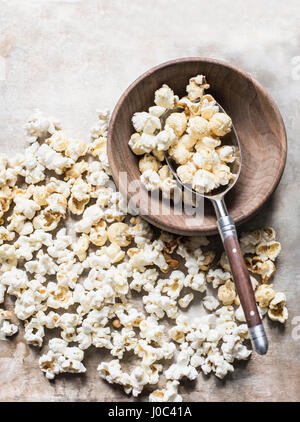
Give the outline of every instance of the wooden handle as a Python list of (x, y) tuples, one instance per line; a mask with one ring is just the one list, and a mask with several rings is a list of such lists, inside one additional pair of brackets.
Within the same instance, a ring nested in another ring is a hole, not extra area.
[(239, 297), (245, 316), (249, 328), (254, 327), (262, 323), (257, 307), (251, 282), (248, 270), (245, 263), (239, 244), (237, 237), (233, 236), (229, 236), (224, 239), (224, 245), (227, 256), (229, 261), (235, 284)]

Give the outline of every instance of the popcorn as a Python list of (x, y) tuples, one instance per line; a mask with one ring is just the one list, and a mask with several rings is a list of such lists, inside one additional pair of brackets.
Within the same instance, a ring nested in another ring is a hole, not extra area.
[(149, 366), (162, 359), (172, 359), (174, 352), (176, 348), (175, 344), (172, 342), (163, 343), (160, 347), (154, 347), (146, 343), (146, 341), (141, 339), (138, 342), (135, 348), (134, 352), (138, 357), (142, 358), (142, 364), (148, 366)]
[(55, 375), (68, 372), (75, 373), (84, 373), (86, 369), (81, 361), (83, 360), (84, 354), (79, 348), (75, 347), (68, 347), (66, 341), (56, 338), (54, 338), (49, 341), (49, 349), (48, 353), (41, 356), (39, 360), (39, 364), (40, 368), (45, 374), (48, 379), (54, 379)]
[(182, 289), (184, 285), (185, 276), (183, 272), (179, 271), (173, 271), (170, 276), (169, 279), (160, 280), (160, 281), (162, 285), (161, 291), (168, 294), (171, 298), (176, 298), (179, 296)]
[(71, 167), (75, 163), (72, 159), (64, 157), (62, 154), (56, 152), (46, 144), (42, 144), (44, 145), (40, 146), (36, 153), (36, 157), (39, 163), (47, 169), (50, 170), (54, 170), (60, 176), (66, 169)]
[(229, 263), (228, 258), (225, 252), (223, 252), (220, 259), (219, 263), (223, 269), (223, 270), (227, 271), (231, 271)]
[(58, 264), (60, 264), (64, 262), (72, 261), (73, 256), (74, 254), (67, 248), (71, 245), (72, 241), (71, 237), (66, 234), (66, 228), (62, 228), (64, 229), (59, 230), (56, 235), (56, 239), (52, 242), (53, 241), (49, 242), (48, 246), (47, 251), (50, 256), (55, 259)]
[(17, 259), (15, 247), (12, 245), (6, 244), (4, 244), (0, 246), (0, 259), (1, 271), (3, 272), (11, 270), (14, 267), (16, 267), (18, 259)]
[(139, 292), (143, 289), (148, 292), (149, 292), (154, 289), (154, 285), (158, 277), (158, 273), (155, 269), (151, 268), (146, 270), (142, 273), (140, 272), (136, 269), (133, 270), (132, 276), (132, 280), (130, 284), (130, 288), (135, 291)]
[(288, 311), (285, 305), (286, 303), (286, 298), (284, 294), (285, 293), (277, 292), (274, 297), (269, 304), (268, 316), (269, 316), (271, 320), (276, 321), (283, 323), (287, 320), (288, 316)]
[(48, 206), (45, 208), (45, 212), (48, 212), (53, 214), (57, 216), (60, 215), (63, 217), (65, 217), (67, 206), (67, 200), (64, 195), (58, 193), (54, 193), (49, 196), (48, 196), (46, 201)]
[(185, 131), (187, 127), (187, 118), (184, 112), (180, 112), (182, 113), (173, 113), (167, 118), (165, 123), (166, 127), (167, 128), (172, 128), (177, 138), (181, 137)]
[(167, 109), (172, 109), (174, 106), (175, 98), (174, 93), (171, 88), (169, 88), (165, 83), (159, 90), (155, 91), (155, 97), (154, 101), (157, 106), (163, 107)]
[(206, 374), (210, 373), (211, 371), (215, 372), (215, 374), (218, 378), (223, 379), (228, 373), (229, 372), (233, 372), (234, 369), (232, 365), (226, 361), (222, 355), (218, 353), (214, 353), (216, 354), (211, 354), (205, 359), (205, 363), (201, 366), (202, 371)]
[(191, 274), (187, 275), (185, 279), (184, 284), (185, 287), (189, 287), (194, 290), (199, 292), (202, 293), (206, 291), (206, 286), (204, 273), (201, 273), (201, 272), (197, 274)]
[(264, 228), (260, 229), (262, 239), (266, 241), (266, 242), (270, 242), (274, 240), (275, 240), (276, 234), (275, 230), (271, 227), (262, 227)]
[(196, 141), (201, 139), (204, 137), (208, 136), (210, 133), (209, 125), (206, 119), (203, 118), (199, 116), (195, 116), (190, 118), (188, 124), (187, 133), (190, 134), (192, 138), (196, 139)]
[[(83, 364), (84, 353), (89, 347), (104, 348), (115, 359), (98, 365), (99, 375), (108, 382), (120, 384), (126, 393), (137, 397), (147, 385), (158, 384), (162, 372), (167, 379), (166, 385), (150, 394), (150, 401), (181, 401), (178, 391), (179, 380), (186, 377), (192, 380), (197, 377), (197, 368), (206, 374), (211, 372), (221, 379), (233, 370), (233, 361), (248, 358), (251, 352), (244, 344), (248, 334), (245, 317), (234, 287), (227, 257), (222, 255), (219, 268), (211, 267), (216, 252), (206, 249), (208, 238), (185, 239), (163, 232), (157, 233), (140, 217), (130, 217), (127, 205), (111, 180), (106, 148), (109, 112), (99, 112), (97, 124), (91, 131), (92, 142), (88, 145), (68, 137), (49, 119), (32, 120), (31, 144), (23, 154), (10, 159), (0, 153), (0, 217), (14, 205), (11, 213), (0, 228), (0, 304), (9, 295), (14, 296), (14, 312), (17, 318), (24, 321), (24, 341), (40, 349), (45, 342), (45, 330), (59, 329), (59, 337), (49, 340), (49, 350), (40, 357), (39, 366), (49, 380), (61, 373), (83, 373), (87, 370)], [(227, 183), (230, 177), (229, 165), (235, 152), (209, 131), (206, 137), (196, 132), (196, 126), (207, 127), (219, 111), (214, 99), (203, 92), (208, 86), (202, 75), (190, 79), (188, 96), (180, 99), (166, 86), (156, 95), (159, 104), (135, 117), (136, 130), (143, 131), (130, 137), (137, 152), (146, 154), (140, 162), (140, 172), (155, 171), (163, 197), (176, 200), (176, 183), (168, 167), (163, 163), (165, 151), (170, 148), (176, 159), (187, 160), (178, 170), (188, 181), (200, 169), (216, 175), (218, 184)], [(270, 285), (265, 284), (275, 271), (274, 261), (280, 250), (273, 228), (266, 227), (251, 233), (242, 234), (241, 244), (249, 270), (255, 274), (251, 279), (261, 315), (267, 315), (275, 321), (284, 322), (288, 316), (285, 294), (275, 292)], [(206, 314), (197, 318), (186, 316), (182, 309), (186, 309), (194, 298), (194, 290), (206, 294), (202, 300)], [(18, 326), (12, 323), (12, 312), (0, 308), (0, 334), (7, 337), (18, 332)], [(129, 352), (135, 356), (134, 365), (126, 373), (119, 363)], [(132, 304), (132, 290), (143, 294), (143, 310)], [(170, 105), (176, 112), (168, 116), (166, 126), (161, 130), (160, 118)], [(218, 296), (224, 306), (213, 296), (209, 295), (206, 281), (218, 290)], [(58, 176), (45, 179), (46, 168), (55, 171)], [(18, 186), (18, 175), (23, 177), (28, 186)], [(73, 227), (68, 224), (73, 215), (80, 215)], [(172, 360), (167, 371), (166, 360)], [(185, 111), (178, 113), (177, 106)]]
[(197, 170), (193, 177), (192, 182), (192, 186), (194, 190), (196, 190), (201, 193), (208, 193), (213, 190), (217, 188), (219, 185), (219, 181), (216, 175), (206, 170), (205, 170), (199, 169), (201, 170)]
[(223, 304), (224, 305), (231, 305), (233, 302), (236, 296), (235, 286), (233, 282), (229, 280), (227, 280), (224, 285), (221, 285), (218, 290), (218, 298)]
[(246, 322), (246, 318), (245, 317), (244, 312), (241, 305), (236, 309), (235, 314), (236, 321), (237, 320), (241, 322)]
[(113, 223), (113, 224), (109, 226), (107, 230), (107, 234), (108, 238), (111, 243), (115, 243), (120, 246), (124, 247), (128, 246), (131, 242), (132, 240), (132, 236), (129, 232), (129, 227), (127, 224), (123, 223)]
[[(172, 146), (175, 144), (176, 140), (177, 140), (176, 135), (172, 127), (167, 125), (164, 129), (159, 132), (156, 136), (156, 147), (159, 153), (167, 150)], [(164, 159), (164, 154), (163, 157)]]
[(161, 123), (159, 118), (150, 114), (146, 112), (141, 112), (139, 113), (135, 113), (132, 118), (132, 122), (134, 127), (137, 132), (143, 132), (151, 135), (155, 133), (156, 131), (161, 129)]
[(5, 336), (10, 337), (14, 335), (18, 332), (19, 329), (18, 326), (6, 320), (4, 320), (1, 325), (0, 328), (0, 334), (2, 334)]
[(186, 88), (188, 94), (188, 98), (192, 101), (196, 101), (200, 98), (201, 99), (204, 93), (205, 89), (207, 89), (211, 86), (207, 83), (204, 75), (196, 75), (198, 76), (194, 77), (189, 80), (189, 84)]
[(49, 308), (58, 309), (60, 308), (67, 309), (74, 303), (72, 292), (69, 288), (68, 286), (60, 285), (54, 282), (49, 282), (47, 286), (48, 297), (47, 301), (47, 305)]
[(179, 380), (185, 377), (191, 380), (197, 379), (198, 374), (195, 368), (189, 364), (191, 355), (193, 354), (193, 348), (186, 348), (181, 350), (176, 359), (176, 363), (172, 364), (165, 373), (166, 378), (169, 380)]
[(276, 293), (275, 292), (272, 287), (274, 286), (272, 284), (270, 285), (263, 284), (259, 286), (255, 293), (255, 298), (258, 303), (260, 307), (265, 308), (263, 307), (268, 307), (270, 302), (274, 298)]
[(15, 304), (15, 313), (18, 318), (22, 320), (26, 320), (27, 319), (37, 312), (43, 309), (42, 303), (44, 296), (40, 297), (35, 291), (29, 288), (25, 290), (22, 294), (17, 297)]
[(87, 251), (89, 247), (90, 240), (88, 235), (84, 233), (79, 237), (78, 241), (72, 244), (72, 248), (75, 254), (81, 262), (85, 260), (87, 255)]
[(213, 296), (210, 296), (208, 295), (203, 298), (203, 305), (206, 309), (210, 311), (214, 311), (220, 304), (218, 300)]
[(64, 180), (66, 181), (70, 181), (76, 180), (76, 179), (81, 177), (83, 173), (87, 172), (88, 167), (88, 163), (86, 161), (82, 160), (82, 161), (77, 162), (72, 165), (71, 168), (66, 171), (65, 174)]
[(48, 144), (51, 148), (57, 152), (65, 152), (69, 145), (71, 144), (72, 140), (70, 140), (62, 130), (54, 131), (53, 135), (46, 140), (46, 144)]
[(221, 147), (216, 149), (216, 151), (221, 161), (228, 163), (232, 163), (235, 159), (234, 153), (235, 153), (234, 147), (227, 145)]
[(160, 178), (157, 172), (152, 170), (147, 170), (140, 176), (141, 182), (148, 192), (149, 191), (153, 191), (159, 188), (160, 184)]
[(230, 132), (231, 131), (232, 123), (231, 119), (227, 114), (223, 113), (217, 113), (213, 115), (208, 124), (209, 130), (211, 130), (215, 135), (219, 136), (223, 136)]
[(160, 162), (153, 156), (150, 154), (145, 154), (143, 158), (139, 161), (139, 167), (140, 171), (142, 174), (146, 171), (153, 170), (151, 171), (157, 172), (161, 166)]
[[(97, 110), (97, 122), (95, 126), (91, 129), (90, 134), (91, 139), (96, 139), (107, 136), (108, 125), (110, 114), (109, 110)], [(93, 151), (90, 151), (92, 154), (93, 156)]]
[(103, 246), (106, 242), (108, 238), (107, 229), (107, 225), (105, 221), (101, 219), (101, 221), (91, 228), (89, 235), (90, 242), (97, 246)]
[(191, 184), (193, 180), (193, 178), (197, 170), (195, 165), (194, 165), (192, 161), (188, 161), (185, 165), (181, 165), (177, 167), (176, 171), (182, 183), (187, 184)]
[(208, 94), (207, 95), (203, 95), (199, 104), (200, 105), (200, 109), (201, 117), (206, 118), (204, 119), (210, 120), (214, 114), (218, 113), (219, 112), (219, 108), (216, 104), (216, 102), (212, 96)]
[(5, 242), (14, 240), (15, 236), (15, 233), (10, 231), (4, 227), (2, 226), (0, 226), (0, 246)]
[(39, 205), (32, 200), (25, 198), (24, 195), (16, 195), (14, 199), (13, 199), (15, 203), (14, 212), (17, 214), (22, 214), (28, 219), (32, 219), (37, 211), (38, 211), (42, 208)]
[(76, 215), (80, 215), (83, 213), (85, 206), (89, 201), (90, 200), (90, 196), (91, 188), (89, 184), (85, 182), (82, 178), (78, 178), (74, 183), (71, 189), (71, 196), (68, 202), (68, 206), (71, 212)]
[(168, 381), (166, 385), (166, 388), (162, 390), (156, 390), (152, 392), (149, 396), (149, 402), (182, 402), (182, 397), (178, 394), (178, 390), (179, 382), (177, 381)]
[(148, 109), (150, 110), (148, 110), (151, 115), (159, 118), (160, 117), (161, 117), (166, 110), (166, 108), (159, 106), (153, 106)]
[(60, 316), (59, 320), (58, 325), (62, 330), (62, 331), (61, 335), (64, 340), (68, 342), (72, 342), (75, 341), (76, 337), (77, 337), (76, 328), (81, 322), (81, 318), (79, 315), (70, 313), (65, 313)]
[(191, 159), (192, 155), (192, 154), (184, 145), (179, 142), (175, 142), (171, 147), (168, 152), (170, 156), (177, 164), (181, 164), (181, 165), (185, 164)]
[(101, 163), (97, 162), (92, 162), (88, 167), (88, 172), (86, 178), (88, 184), (95, 186), (103, 186), (108, 182), (109, 178), (105, 171), (102, 170), (102, 167)]
[(22, 290), (26, 288), (28, 280), (26, 272), (22, 270), (16, 268), (12, 268), (12, 269), (5, 272), (0, 276), (0, 280), (1, 284), (0, 285), (7, 286), (7, 292), (12, 295), (17, 296), (19, 296)]
[(143, 297), (143, 302), (145, 306), (145, 310), (151, 315), (159, 319), (163, 318), (165, 314), (171, 319), (175, 319), (178, 313), (176, 304), (175, 300), (172, 299), (167, 296), (162, 296), (156, 292), (150, 292), (148, 295)]
[(25, 341), (29, 344), (37, 347), (41, 347), (43, 343), (43, 339), (45, 335), (45, 331), (43, 325), (42, 326), (37, 318), (32, 318), (30, 322), (29, 323), (25, 325), (25, 332), (24, 337)]
[(157, 383), (157, 374), (161, 367), (160, 365), (156, 365), (152, 368), (145, 366), (138, 366), (134, 368), (130, 375), (126, 373), (121, 370), (121, 366), (118, 359), (116, 359), (109, 362), (105, 362), (101, 363), (98, 367), (98, 371), (101, 378), (105, 379), (107, 382), (119, 384), (123, 386), (125, 392), (128, 394), (132, 393), (134, 397), (138, 396), (142, 391), (144, 386), (148, 384), (153, 384)]
[(259, 257), (253, 257), (252, 259), (250, 258), (246, 258), (246, 261), (248, 269), (253, 273), (261, 275), (263, 284), (268, 282), (268, 281), (274, 274), (276, 270), (274, 263), (270, 260), (265, 261)]
[(125, 252), (121, 250), (121, 247), (115, 242), (108, 246), (103, 246), (98, 250), (97, 250), (96, 254), (104, 259), (103, 263), (106, 262), (108, 267), (110, 266), (110, 263), (116, 263), (120, 261), (124, 258), (125, 254)]
[(43, 252), (41, 249), (37, 254), (37, 260), (32, 260), (25, 263), (25, 268), (29, 273), (33, 273), (43, 275), (41, 276), (47, 275), (51, 275), (55, 274), (58, 268), (51, 257)]
[(279, 242), (273, 241), (269, 241), (271, 242), (261, 242), (256, 248), (256, 254), (264, 261), (270, 259), (273, 261), (277, 258), (281, 250), (281, 246)]
[(220, 285), (225, 283), (226, 281), (231, 279), (231, 273), (224, 271), (221, 269), (214, 269), (216, 270), (210, 269), (207, 274), (206, 278), (207, 282), (212, 283), (213, 288), (218, 288)]
[(41, 230), (45, 232), (52, 231), (56, 229), (61, 219), (62, 215), (55, 213), (54, 213), (49, 210), (43, 209), (33, 220), (33, 226), (35, 230)]
[(53, 134), (56, 130), (61, 128), (60, 122), (56, 119), (52, 117), (47, 117), (42, 114), (40, 110), (36, 109), (33, 114), (29, 117), (28, 121), (24, 126), (26, 137), (26, 141), (30, 144), (36, 141), (40, 138), (47, 137), (48, 134)]
[(160, 186), (162, 193), (162, 197), (168, 199), (172, 198), (175, 203), (177, 202), (177, 198), (181, 199), (181, 191), (176, 181), (172, 178), (167, 178), (163, 181), (161, 182)]
[(75, 228), (76, 232), (83, 233), (88, 233), (90, 232), (92, 227), (96, 225), (100, 222), (104, 215), (103, 210), (96, 204), (92, 205), (86, 209), (83, 213), (82, 219), (75, 224)]
[(12, 199), (12, 193), (11, 189), (7, 186), (4, 186), (0, 188), (0, 218), (7, 212), (10, 206)]
[(192, 293), (190, 293), (184, 296), (180, 299), (178, 301), (179, 306), (184, 309), (188, 307), (193, 300), (194, 298), (194, 294)]
[(154, 342), (161, 345), (163, 340), (164, 331), (163, 327), (158, 324), (157, 320), (152, 317), (148, 317), (140, 322), (139, 326), (140, 330), (140, 335), (143, 339), (144, 337), (148, 343)]
[(65, 148), (65, 154), (67, 158), (68, 156), (71, 160), (76, 161), (79, 157), (83, 156), (87, 153), (88, 147), (89, 146), (85, 143), (79, 140), (72, 140), (67, 146), (66, 150)]
[(20, 214), (13, 214), (7, 218), (7, 220), (10, 224), (6, 227), (10, 232), (14, 231), (21, 235), (27, 235), (33, 232), (34, 229), (32, 223), (29, 221), (27, 221), (25, 216)]
[(141, 135), (138, 133), (134, 133), (130, 138), (128, 144), (135, 155), (142, 155), (147, 152), (151, 152), (151, 148), (143, 147), (145, 146), (141, 144)]

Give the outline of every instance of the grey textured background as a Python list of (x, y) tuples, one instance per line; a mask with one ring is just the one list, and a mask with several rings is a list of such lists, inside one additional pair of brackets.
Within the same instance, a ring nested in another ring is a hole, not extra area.
[[(283, 178), (276, 192), (264, 209), (242, 229), (247, 230), (264, 224), (273, 225), (283, 246), (274, 282), (277, 289), (285, 292), (288, 300), (289, 318), (285, 328), (268, 322), (267, 327), (271, 345), (267, 357), (253, 356), (249, 363), (242, 363), (226, 381), (200, 375), (197, 382), (187, 383), (179, 389), (185, 400), (200, 401), (224, 400), (255, 401), (300, 400), (300, 333), (294, 318), (299, 315), (300, 283), (299, 215), (300, 155), (299, 137), (300, 131), (300, 6), (298, 0), (253, 0), (249, 2), (242, 0), (189, 0), (153, 0), (149, 2), (140, 0), (0, 0), (0, 137), (1, 151), (11, 154), (24, 146), (22, 126), (34, 107), (59, 118), (70, 135), (85, 138), (94, 122), (96, 108), (112, 108), (124, 89), (138, 76), (150, 67), (164, 61), (185, 56), (203, 56), (221, 59), (233, 64), (252, 74), (269, 92), (278, 104), (286, 126), (289, 146), (287, 164)], [(49, 384), (37, 367), (37, 352), (23, 343), (22, 333), (10, 341), (0, 341), (0, 400), (115, 400), (119, 401), (130, 400), (120, 389), (106, 385), (97, 377), (96, 368), (101, 356), (99, 351), (86, 353), (87, 376), (64, 376)]]

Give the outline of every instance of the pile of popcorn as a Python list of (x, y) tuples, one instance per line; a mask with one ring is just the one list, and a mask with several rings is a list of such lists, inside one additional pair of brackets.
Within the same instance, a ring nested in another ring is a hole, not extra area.
[[(17, 334), (19, 326), (15, 323), (18, 318), (24, 327), (24, 341), (38, 350), (48, 340), (47, 352), (39, 357), (39, 366), (49, 380), (62, 373), (85, 373), (84, 354), (89, 347), (107, 349), (107, 359), (99, 363), (98, 370), (100, 377), (108, 382), (121, 385), (126, 393), (137, 397), (146, 385), (156, 386), (150, 396), (150, 401), (182, 401), (177, 387), (183, 378), (197, 379), (199, 369), (206, 374), (213, 373), (221, 379), (234, 370), (233, 361), (250, 357), (247, 327), (225, 254), (218, 261), (205, 236), (198, 239), (181, 238), (164, 232), (156, 233), (141, 217), (131, 215), (111, 178), (106, 149), (106, 141), (109, 112), (99, 112), (96, 126), (91, 130), (91, 141), (87, 143), (70, 138), (62, 130), (59, 122), (36, 111), (25, 126), (26, 138), (29, 145), (23, 153), (10, 158), (0, 154), (0, 267), (0, 335), (2, 339)], [(284, 324), (288, 316), (285, 294), (275, 291), (269, 281), (275, 271), (275, 261), (280, 251), (280, 245), (275, 239), (275, 231), (271, 228), (264, 228), (251, 233), (242, 234), (241, 241), (261, 314)], [(195, 298), (202, 299), (204, 315), (196, 318), (188, 317), (186, 312)], [(7, 294), (14, 298), (14, 312), (4, 309)], [(132, 291), (140, 298), (140, 309), (133, 304)], [(49, 341), (47, 333), (54, 329), (61, 334)], [(126, 370), (126, 358), (135, 356), (133, 365)], [(164, 378), (167, 382), (162, 390), (158, 388)]]
[(215, 99), (209, 94), (204, 93), (210, 86), (202, 74), (191, 78), (186, 88), (187, 96), (179, 99), (170, 87), (165, 84), (155, 92), (154, 106), (150, 107), (147, 112), (136, 112), (131, 119), (136, 132), (129, 139), (129, 145), (135, 155), (143, 155), (139, 162), (139, 167), (141, 174), (141, 182), (148, 191), (153, 191), (161, 188), (163, 198), (171, 198), (176, 202), (181, 198), (177, 184), (169, 168), (164, 162), (166, 151), (177, 165), (177, 174), (182, 183), (191, 185), (193, 189), (201, 193), (208, 193), (219, 187), (224, 186), (235, 179), (236, 175), (232, 173), (231, 165), (236, 159), (236, 152), (234, 147), (230, 145), (221, 145), (221, 137), (225, 135), (231, 131), (232, 123), (231, 118), (226, 114), (220, 111)]

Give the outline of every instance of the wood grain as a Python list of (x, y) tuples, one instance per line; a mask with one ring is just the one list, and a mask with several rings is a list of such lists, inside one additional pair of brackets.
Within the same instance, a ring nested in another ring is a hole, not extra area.
[[(190, 77), (203, 73), (212, 87), (209, 91), (224, 108), (231, 117), (240, 139), (242, 149), (243, 163), (239, 180), (226, 197), (227, 209), (237, 225), (242, 223), (255, 214), (276, 188), (284, 169), (287, 148), (285, 128), (279, 111), (274, 102), (262, 86), (248, 74), (226, 63), (211, 59), (201, 58), (186, 58), (167, 62), (151, 69), (133, 82), (120, 98), (113, 112), (108, 132), (108, 155), (113, 177), (120, 191), (140, 207), (140, 211), (145, 219), (159, 228), (178, 234), (188, 235), (211, 234), (217, 233), (216, 219), (211, 205), (205, 200), (205, 216), (203, 220), (188, 216), (184, 214), (177, 215), (158, 198), (152, 200), (150, 207), (147, 191), (143, 189), (139, 180), (138, 157), (133, 154), (128, 145), (129, 138), (134, 131), (131, 122), (132, 115), (138, 111), (143, 111), (154, 104), (154, 92), (165, 82), (180, 96), (185, 95), (185, 88)], [(128, 183), (136, 181), (139, 197), (138, 201), (134, 199), (137, 191), (127, 193), (124, 179), (118, 180), (120, 172), (127, 172)]]
[(230, 265), (233, 277), (237, 291), (245, 316), (249, 328), (254, 327), (262, 323), (261, 319), (259, 315), (249, 274), (248, 270), (245, 263), (239, 244), (238, 240), (235, 236), (230, 236), (224, 239), (224, 246)]

